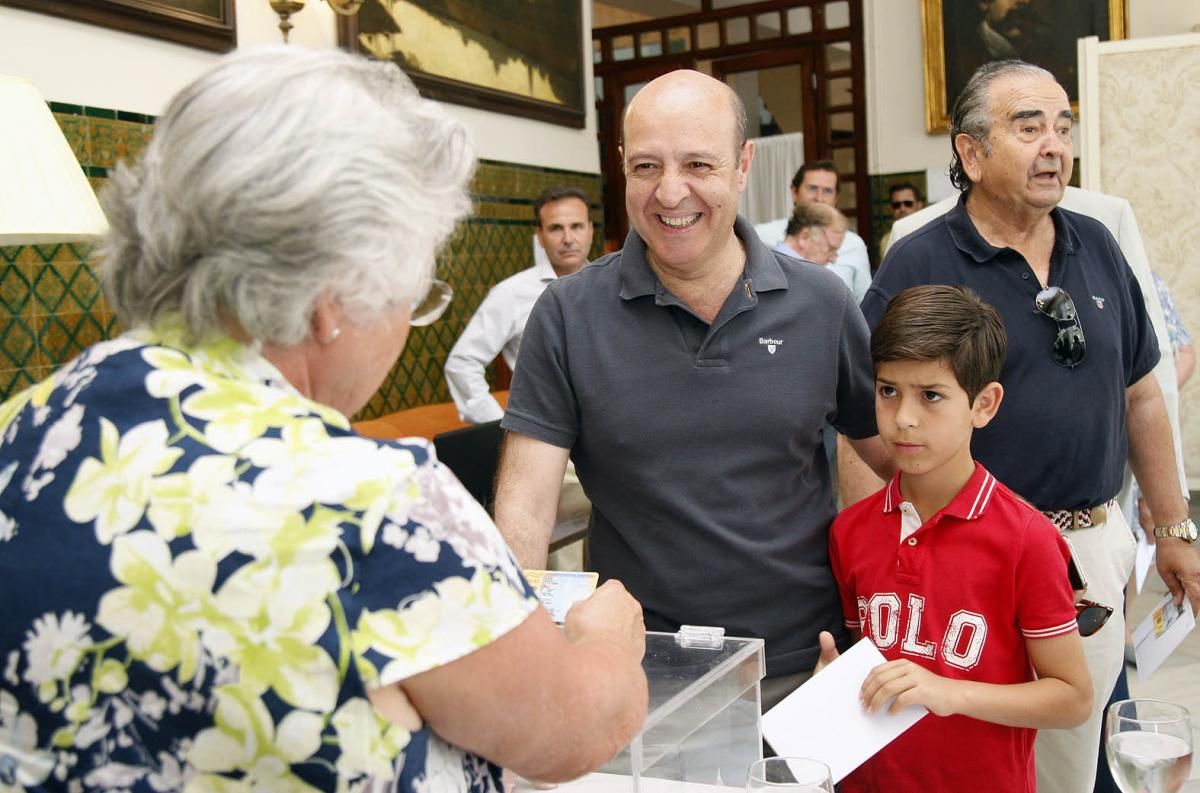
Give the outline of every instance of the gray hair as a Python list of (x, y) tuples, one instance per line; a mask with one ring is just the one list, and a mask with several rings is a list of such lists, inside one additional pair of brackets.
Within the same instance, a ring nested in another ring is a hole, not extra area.
[(1056, 80), (1050, 72), (1043, 68), (1020, 60), (1011, 59), (985, 63), (974, 72), (955, 102), (950, 121), (950, 138), (952, 157), (949, 169), (950, 182), (961, 191), (969, 191), (972, 183), (965, 173), (955, 145), (958, 134), (966, 134), (981, 143), (985, 155), (990, 155), (991, 149), (988, 137), (993, 121), (990, 105), (990, 89), (993, 83), (1003, 78), (1019, 75), (1034, 76)]
[(233, 52), (175, 96), (157, 126), (140, 163), (119, 165), (102, 198), (112, 229), (101, 245), (101, 278), (105, 293), (119, 319), (128, 326), (151, 324), (167, 313), (180, 313), (194, 341), (224, 332), (233, 321), (253, 340), (284, 345), (299, 343), (309, 334), (314, 303), (324, 293), (364, 320), (422, 294), (432, 276), (436, 252), (471, 206), (465, 189), (475, 166), (474, 149), (464, 128), (435, 103), (421, 98), (409, 79), (392, 63), (375, 62), (337, 50), (316, 51), (280, 46)]

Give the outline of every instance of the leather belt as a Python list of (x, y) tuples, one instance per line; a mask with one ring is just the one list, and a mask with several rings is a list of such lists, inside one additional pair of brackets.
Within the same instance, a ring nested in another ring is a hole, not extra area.
[(1077, 510), (1047, 510), (1042, 512), (1060, 531), (1077, 530), (1090, 528), (1104, 524), (1107, 519), (1107, 513), (1114, 501), (1110, 501), (1104, 504), (1087, 509)]

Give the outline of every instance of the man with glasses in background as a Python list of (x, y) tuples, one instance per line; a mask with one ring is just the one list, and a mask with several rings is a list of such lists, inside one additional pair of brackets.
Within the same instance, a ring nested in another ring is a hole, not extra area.
[[(893, 217), (893, 223), (911, 215), (925, 207), (925, 202), (915, 186), (908, 182), (902, 182), (891, 185), (890, 190), (890, 206)], [(880, 240), (879, 249), (881, 259), (886, 254), (891, 242), (892, 232), (890, 228)]]
[(826, 267), (841, 278), (852, 293), (856, 302), (860, 301), (870, 285), (870, 279), (857, 268), (843, 264), (838, 259), (838, 251), (848, 231), (848, 222), (842, 213), (826, 204), (814, 203), (804, 203), (797, 206), (788, 222), (784, 239), (774, 247), (775, 251), (791, 257), (803, 259)]
[[(1169, 420), (1153, 369), (1160, 354), (1137, 281), (1111, 234), (1097, 220), (1057, 207), (1072, 171), (1072, 114), (1066, 93), (1048, 71), (1017, 60), (989, 63), (976, 71), (955, 104), (951, 121), (951, 181), (963, 191), (956, 208), (893, 246), (861, 306), (870, 325), (877, 323), (891, 297), (908, 287), (928, 283), (966, 284), (1000, 311), (1007, 325), (1009, 353), (1000, 378), (1005, 390), (1005, 411), (973, 437), (973, 455), (1013, 490), (1044, 512), (1069, 537), (1089, 585), (1087, 598), (1116, 608), (1108, 625), (1083, 641), (1096, 696), (1092, 717), (1077, 729), (1041, 731), (1037, 739), (1038, 791), (1053, 793), (1092, 791), (1103, 708), (1123, 662), (1122, 590), (1133, 564), (1134, 541), (1116, 503), (1126, 459), (1144, 488), (1158, 542), (1158, 571), (1179, 602), (1185, 596), (1200, 607), (1200, 557), (1195, 550), (1196, 531), (1178, 483)], [(868, 490), (867, 479), (842, 453), (842, 476)]]
[[(834, 164), (830, 159), (806, 161), (796, 172), (791, 183), (791, 192), (795, 209), (807, 204), (822, 204), (836, 209), (839, 189), (839, 175)], [(855, 281), (870, 282), (871, 271), (866, 244), (858, 234), (848, 228), (836, 253), (839, 266), (855, 270)], [(784, 239), (790, 216), (755, 225), (755, 230), (761, 240), (768, 246), (775, 246)]]

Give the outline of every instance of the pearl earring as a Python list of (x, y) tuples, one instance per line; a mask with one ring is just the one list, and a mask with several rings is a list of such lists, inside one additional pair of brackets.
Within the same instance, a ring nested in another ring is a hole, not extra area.
[(339, 327), (334, 327), (331, 331), (329, 337), (329, 343), (333, 343), (335, 341), (340, 337), (341, 331)]

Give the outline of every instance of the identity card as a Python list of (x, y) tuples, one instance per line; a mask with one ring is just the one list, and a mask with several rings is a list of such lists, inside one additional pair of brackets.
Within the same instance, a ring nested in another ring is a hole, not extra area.
[(536, 570), (524, 570), (524, 575), (555, 622), (562, 623), (565, 619), (566, 613), (573, 604), (588, 597), (596, 588), (598, 581), (598, 572), (586, 572)]

